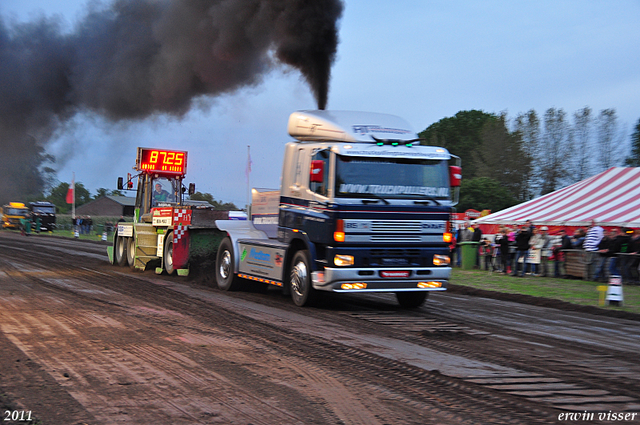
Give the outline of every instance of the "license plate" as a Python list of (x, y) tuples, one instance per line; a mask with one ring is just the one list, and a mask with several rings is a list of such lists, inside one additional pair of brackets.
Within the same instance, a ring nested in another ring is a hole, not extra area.
[(410, 273), (409, 271), (382, 271), (381, 270), (380, 275), (385, 278), (405, 278), (409, 277)]

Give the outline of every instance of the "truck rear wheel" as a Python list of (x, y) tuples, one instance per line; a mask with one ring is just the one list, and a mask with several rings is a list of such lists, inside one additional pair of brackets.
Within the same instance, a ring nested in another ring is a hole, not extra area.
[(428, 297), (429, 293), (422, 291), (413, 291), (409, 292), (397, 292), (396, 295), (397, 300), (400, 306), (404, 308), (417, 308), (421, 306), (425, 302)]
[(226, 291), (232, 291), (238, 288), (238, 279), (235, 273), (234, 255), (231, 241), (227, 236), (221, 243), (218, 249), (216, 260), (216, 279), (219, 289)]
[(174, 273), (175, 271), (173, 264), (173, 236), (171, 232), (165, 236), (164, 244), (163, 257), (163, 263), (165, 271), (170, 275)]
[(128, 238), (123, 238), (126, 240), (127, 252), (127, 262), (128, 266), (132, 269), (134, 269), (135, 263), (135, 254), (136, 252), (135, 241), (134, 237), (130, 237)]
[(291, 295), (294, 304), (301, 307), (307, 305), (313, 304), (317, 295), (315, 290), (312, 286), (311, 277), (311, 272), (309, 256), (309, 252), (306, 250), (300, 250), (294, 255), (289, 276), (289, 283)]
[(116, 235), (114, 246), (114, 256), (115, 264), (122, 267), (126, 265), (127, 261), (127, 255), (126, 242), (125, 238)]

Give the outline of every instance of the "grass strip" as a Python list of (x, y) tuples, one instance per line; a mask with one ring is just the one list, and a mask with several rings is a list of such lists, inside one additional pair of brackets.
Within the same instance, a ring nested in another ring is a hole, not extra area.
[(506, 294), (518, 294), (533, 297), (560, 301), (580, 306), (587, 306), (600, 308), (605, 310), (626, 312), (640, 315), (640, 285), (623, 285), (623, 296), (624, 300), (622, 306), (606, 305), (600, 305), (601, 292), (597, 289), (608, 284), (577, 279), (564, 279), (528, 276), (522, 278), (481, 270), (463, 270), (454, 268), (451, 281), (454, 286), (458, 286)]

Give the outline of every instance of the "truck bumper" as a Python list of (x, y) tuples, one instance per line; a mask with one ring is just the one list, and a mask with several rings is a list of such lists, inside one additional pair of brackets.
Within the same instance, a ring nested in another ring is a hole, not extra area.
[(422, 268), (402, 269), (409, 272), (408, 277), (396, 278), (382, 277), (382, 272), (397, 272), (398, 269), (364, 268), (326, 268), (322, 271), (312, 273), (312, 285), (317, 290), (336, 292), (392, 292), (415, 291), (445, 291), (451, 274), (451, 267), (438, 267), (436, 268)]

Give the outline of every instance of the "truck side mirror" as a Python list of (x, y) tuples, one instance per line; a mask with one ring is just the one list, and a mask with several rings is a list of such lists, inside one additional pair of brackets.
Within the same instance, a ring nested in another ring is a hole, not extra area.
[(310, 182), (323, 183), (324, 175), (324, 160), (311, 160), (310, 178)]
[(189, 183), (189, 196), (190, 196), (196, 193), (195, 183)]
[(450, 184), (451, 187), (459, 187), (461, 183), (461, 167), (457, 166), (449, 166), (449, 170)]
[(117, 189), (119, 190), (123, 190), (124, 188), (123, 179), (122, 177), (118, 177), (117, 182)]

